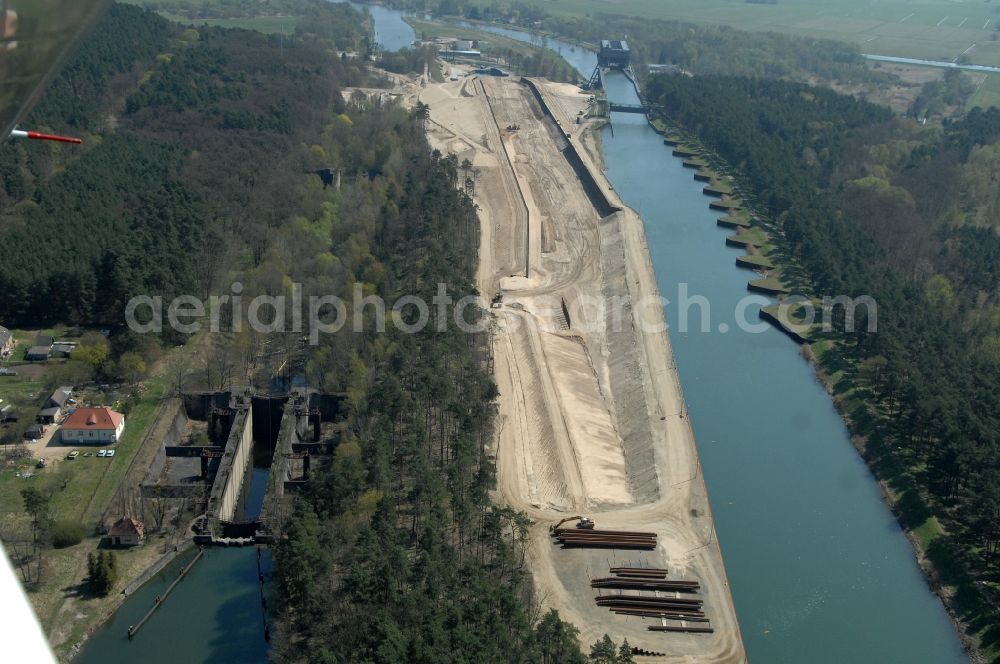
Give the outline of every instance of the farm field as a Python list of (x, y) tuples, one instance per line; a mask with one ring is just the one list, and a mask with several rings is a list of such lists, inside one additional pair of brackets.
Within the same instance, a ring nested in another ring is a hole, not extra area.
[(976, 90), (969, 103), (969, 107), (977, 107), (987, 108), (991, 106), (996, 106), (1000, 107), (1000, 74), (989, 74)]
[(268, 16), (221, 18), (189, 18), (184, 16), (161, 11), (161, 15), (170, 20), (183, 24), (189, 24), (197, 27), (204, 26), (230, 28), (238, 28), (257, 31), (265, 33), (282, 33), (289, 34), (294, 32), (297, 25), (302, 18), (298, 16)]
[[(1000, 40), (996, 29), (1000, 20), (1000, 6), (985, 2), (958, 2), (951, 0), (883, 0), (877, 3), (866, 0), (785, 0), (775, 4), (739, 3), (726, 0), (620, 0), (614, 3), (603, 0), (528, 0), (554, 14), (581, 16), (611, 14), (677, 20), (706, 25), (729, 25), (740, 29), (778, 32), (855, 42), (867, 53), (936, 60), (953, 61), (964, 55), (975, 64), (1000, 65)], [(484, 7), (491, 4), (493, 0), (477, 0)]]

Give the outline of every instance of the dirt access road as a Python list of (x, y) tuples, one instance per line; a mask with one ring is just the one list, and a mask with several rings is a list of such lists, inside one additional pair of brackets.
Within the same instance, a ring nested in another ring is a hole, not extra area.
[[(578, 628), (585, 648), (605, 634), (651, 651), (669, 653), (661, 662), (739, 662), (746, 660), (690, 426), (670, 348), (641, 219), (618, 200), (594, 161), (600, 157), (581, 150), (584, 162), (622, 211), (601, 218), (563, 152), (569, 146), (556, 121), (569, 130), (571, 142), (583, 145), (589, 123), (575, 124), (576, 115), (587, 107), (587, 95), (573, 86), (535, 81), (554, 117), (547, 116), (527, 86), (516, 78), (472, 78), (424, 87), (419, 98), (432, 109), (428, 130), (433, 147), (473, 163), (482, 228), (478, 285), (485, 297), (502, 291), (503, 307), (495, 310), (495, 377), (500, 391), (497, 454), (499, 475), (497, 499), (527, 513), (533, 520), (528, 551), (537, 595), (544, 608), (555, 608)], [(615, 564), (667, 567), (671, 578), (699, 580), (713, 635), (650, 633), (646, 627), (661, 621), (614, 615), (595, 605), (589, 578), (605, 576)], [(561, 549), (549, 538), (549, 524), (574, 513), (590, 515), (600, 528), (657, 532), (657, 550)]]

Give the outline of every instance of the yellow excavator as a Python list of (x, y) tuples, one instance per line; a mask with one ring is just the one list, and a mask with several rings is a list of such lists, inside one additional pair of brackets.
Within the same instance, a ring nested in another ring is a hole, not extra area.
[(550, 532), (553, 532), (557, 530), (565, 523), (574, 520), (578, 520), (575, 528), (591, 530), (595, 528), (595, 522), (591, 519), (585, 516), (570, 516), (561, 520), (554, 525), (550, 527)]

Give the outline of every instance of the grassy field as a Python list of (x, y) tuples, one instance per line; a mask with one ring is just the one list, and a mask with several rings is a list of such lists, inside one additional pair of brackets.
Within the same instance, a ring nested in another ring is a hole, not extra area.
[[(772, 31), (855, 42), (867, 53), (952, 61), (965, 53), (976, 64), (1000, 64), (1000, 41), (992, 41), (1000, 16), (995, 5), (988, 2), (956, 2), (952, 0), (882, 0), (876, 3), (864, 0), (783, 0), (775, 4), (740, 3), (729, 0), (622, 0), (612, 3), (605, 0), (528, 0), (554, 14), (581, 16), (612, 14), (685, 21), (705, 25), (727, 25), (746, 30)], [(482, 6), (490, 5), (493, 0), (478, 0)]]
[(978, 106), (985, 108), (992, 106), (1000, 106), (1000, 74), (989, 74), (976, 90), (969, 103), (970, 107)]
[[(54, 476), (68, 467), (73, 477), (65, 487), (53, 494), (52, 509), (54, 518), (78, 521), (89, 527), (98, 520), (111, 499), (120, 480), (153, 420), (158, 406), (167, 390), (167, 374), (162, 371), (144, 382), (146, 390), (126, 418), (126, 427), (121, 439), (116, 446), (116, 456), (110, 459), (93, 456), (59, 461), (44, 470), (34, 469), (34, 459), (27, 459), (15, 465), (0, 470), (0, 512), (9, 514), (22, 512), (20, 490), (30, 483), (48, 483)], [(41, 381), (18, 378), (0, 378), (0, 394), (5, 400), (37, 402), (44, 398)], [(30, 470), (36, 474), (28, 479), (17, 477), (17, 471)], [(26, 410), (25, 416), (31, 419), (32, 413)]]
[[(28, 527), (29, 517), (24, 511), (21, 490), (28, 486), (57, 488), (52, 497), (51, 512), (54, 519), (79, 521), (89, 530), (95, 524), (115, 497), (117, 489), (155, 420), (161, 404), (171, 388), (172, 366), (193, 354), (200, 345), (196, 340), (187, 345), (170, 350), (157, 364), (153, 372), (143, 383), (145, 389), (127, 416), (125, 432), (115, 447), (116, 455), (111, 459), (82, 455), (74, 460), (59, 459), (44, 469), (37, 469), (31, 457), (0, 467), (0, 523), (13, 532)], [(42, 583), (28, 594), (43, 625), (61, 655), (120, 600), (115, 593), (106, 598), (80, 600), (72, 591), (84, 578), (86, 553), (96, 548), (100, 538), (92, 536), (66, 550), (45, 550)], [(119, 553), (121, 573), (118, 586), (122, 586), (139, 573), (175, 542), (160, 533), (140, 548)], [(18, 377), (0, 379), (0, 397), (13, 401), (22, 398), (33, 404), (44, 398), (43, 381)], [(60, 479), (67, 468), (71, 474), (62, 488)], [(26, 472), (33, 473), (30, 477), (18, 476)], [(67, 612), (67, 601), (73, 609)]]
[(149, 7), (156, 10), (167, 19), (186, 25), (203, 26), (216, 26), (226, 28), (239, 28), (268, 33), (293, 33), (303, 17), (287, 15), (235, 16), (241, 13), (255, 13), (255, 11), (240, 11), (246, 8), (235, 5), (231, 7), (233, 18), (203, 18), (193, 19), (184, 14), (191, 12), (197, 12), (205, 6), (225, 10), (227, 3), (216, 0), (121, 0), (126, 3)]
[(265, 33), (280, 33), (289, 34), (294, 33), (296, 27), (303, 17), (295, 16), (268, 16), (210, 19), (192, 19), (179, 15), (166, 12), (159, 12), (162, 16), (176, 22), (187, 25), (200, 26), (216, 26), (226, 28), (239, 28), (258, 31)]

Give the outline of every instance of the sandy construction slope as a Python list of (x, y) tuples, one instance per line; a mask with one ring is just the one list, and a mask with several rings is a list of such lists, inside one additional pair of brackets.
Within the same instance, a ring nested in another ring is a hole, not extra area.
[[(429, 86), (419, 96), (431, 109), (430, 137), (435, 147), (471, 161), (478, 171), (476, 197), (483, 225), (478, 286), (485, 297), (502, 290), (504, 306), (496, 310), (495, 375), (499, 388), (498, 499), (526, 512), (534, 521), (529, 548), (537, 596), (545, 607), (553, 607), (580, 629), (582, 643), (588, 646), (605, 633), (646, 649), (670, 653), (665, 662), (744, 662), (745, 657), (696, 451), (663, 321), (662, 306), (645, 300), (658, 294), (640, 217), (629, 209), (601, 218), (562, 152), (569, 144), (524, 84), (515, 79), (480, 78)], [(671, 578), (698, 579), (714, 635), (655, 634), (645, 629), (652, 621), (615, 615), (595, 605), (589, 578), (607, 575), (609, 563), (669, 567)], [(588, 514), (603, 528), (656, 531), (660, 539), (656, 551), (561, 549), (553, 545), (547, 526), (571, 514)], [(589, 127), (573, 124), (578, 111), (585, 108), (587, 96), (574, 87), (537, 81), (549, 108), (578, 144)], [(580, 152), (603, 187), (610, 188), (585, 151)]]

